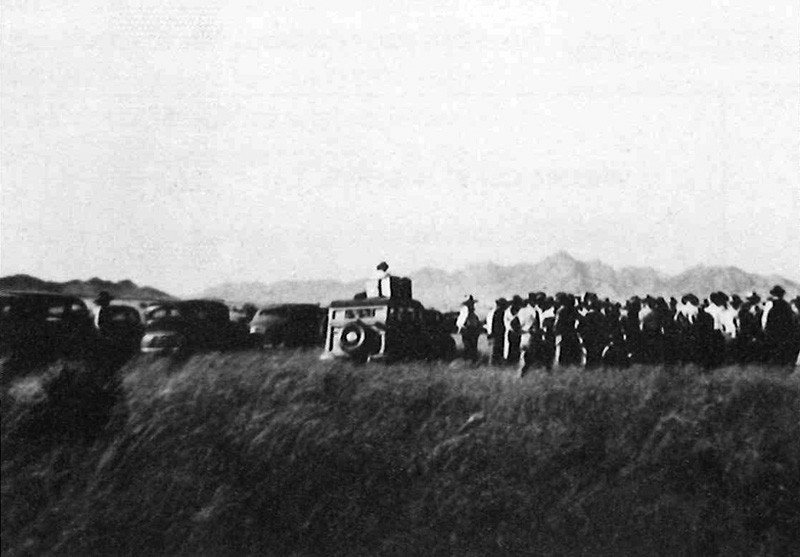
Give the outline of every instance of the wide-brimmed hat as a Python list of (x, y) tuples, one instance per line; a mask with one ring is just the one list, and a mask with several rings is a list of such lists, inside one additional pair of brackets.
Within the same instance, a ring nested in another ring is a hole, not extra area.
[(389, 266), (388, 265), (385, 261), (381, 261), (376, 267), (377, 270), (381, 270), (384, 271), (388, 270)]
[(781, 298), (785, 295), (785, 291), (784, 288), (779, 285), (775, 285), (770, 291), (770, 295), (780, 298)]
[(752, 303), (759, 303), (761, 300), (760, 296), (754, 291), (748, 296), (746, 300)]
[(468, 306), (473, 305), (478, 301), (470, 294), (467, 299), (463, 302), (462, 301), (462, 305)]
[(692, 293), (688, 293), (681, 298), (681, 303), (685, 304), (687, 303), (691, 303), (695, 305), (699, 305), (699, 300), (697, 296)]
[(728, 300), (728, 296), (724, 292), (719, 291), (709, 294), (709, 300), (713, 303), (717, 304), (722, 303), (726, 303)]
[(495, 303), (498, 305), (506, 305), (508, 304), (508, 300), (506, 298), (502, 297), (497, 299), (496, 298)]
[(101, 305), (104, 303), (108, 303), (113, 300), (113, 298), (108, 291), (101, 291), (98, 296), (93, 302), (97, 305)]

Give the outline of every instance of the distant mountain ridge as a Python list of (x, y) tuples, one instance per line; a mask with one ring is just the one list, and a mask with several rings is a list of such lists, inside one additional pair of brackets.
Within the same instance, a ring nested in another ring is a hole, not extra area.
[(124, 280), (117, 282), (108, 281), (95, 277), (86, 281), (72, 280), (65, 282), (46, 281), (29, 275), (19, 274), (4, 277), (0, 277), (0, 290), (40, 291), (71, 295), (83, 298), (94, 298), (102, 291), (108, 291), (115, 299), (146, 300), (163, 300), (174, 299), (172, 295), (148, 286), (139, 286), (129, 280)]
[[(634, 295), (674, 296), (679, 297), (689, 292), (705, 298), (712, 292), (721, 290), (729, 294), (748, 294), (754, 290), (764, 297), (774, 284), (781, 284), (790, 296), (800, 295), (800, 284), (776, 275), (760, 275), (746, 272), (736, 267), (696, 266), (676, 275), (668, 275), (648, 267), (626, 267), (616, 269), (598, 260), (584, 262), (577, 260), (563, 250), (536, 263), (503, 266), (492, 263), (473, 264), (453, 272), (432, 268), (424, 268), (407, 275), (413, 280), (414, 297), (427, 305), (443, 310), (456, 308), (466, 295), (473, 294), (483, 306), (491, 305), (494, 299), (519, 294), (523, 296), (532, 291), (542, 291), (552, 294), (561, 291), (579, 294), (590, 291), (611, 299), (622, 301)], [(293, 280), (266, 284), (259, 282), (227, 283), (205, 290), (200, 296), (258, 303), (289, 302), (316, 302), (325, 304), (335, 299), (345, 299), (364, 289), (364, 280), (345, 282), (330, 280)]]

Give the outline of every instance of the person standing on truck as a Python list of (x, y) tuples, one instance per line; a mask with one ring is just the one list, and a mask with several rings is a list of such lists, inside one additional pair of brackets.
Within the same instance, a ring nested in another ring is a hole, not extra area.
[(390, 297), (390, 289), (389, 280), (390, 276), (388, 264), (384, 261), (381, 261), (376, 267), (372, 275), (366, 285), (366, 296), (370, 298), (386, 298)]
[(477, 301), (470, 294), (468, 299), (462, 303), (462, 307), (456, 321), (456, 326), (462, 337), (465, 358), (476, 362), (479, 358), (477, 345), (480, 336), (483, 331), (483, 325), (482, 321), (475, 312), (475, 304)]

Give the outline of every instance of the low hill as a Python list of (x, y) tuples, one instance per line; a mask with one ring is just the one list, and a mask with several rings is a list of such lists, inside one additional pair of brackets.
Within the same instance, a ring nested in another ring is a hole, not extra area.
[[(631, 296), (648, 294), (678, 297), (691, 291), (702, 298), (714, 291), (744, 294), (756, 291), (764, 297), (774, 284), (781, 284), (791, 296), (800, 294), (800, 284), (775, 275), (765, 276), (746, 272), (735, 267), (697, 266), (676, 275), (671, 276), (648, 267), (626, 267), (616, 269), (600, 261), (582, 262), (562, 251), (533, 264), (526, 263), (509, 266), (503, 266), (492, 263), (474, 264), (454, 272), (433, 268), (424, 268), (409, 274), (413, 281), (414, 296), (427, 305), (444, 310), (456, 308), (468, 293), (475, 295), (484, 307), (500, 296), (525, 295), (531, 291), (544, 291), (552, 294), (558, 291), (580, 293), (591, 291), (614, 300), (625, 300)], [(201, 296), (259, 303), (274, 302), (317, 302), (325, 304), (334, 299), (349, 298), (364, 288), (364, 281), (339, 282), (330, 280), (294, 280), (267, 284), (256, 282), (223, 284), (206, 290)]]
[(20, 274), (0, 278), (0, 290), (43, 291), (77, 296), (83, 298), (94, 298), (102, 291), (108, 291), (115, 299), (146, 300), (162, 300), (173, 299), (174, 297), (164, 292), (148, 286), (139, 286), (129, 280), (123, 280), (118, 282), (108, 281), (95, 277), (86, 281), (72, 280), (65, 282), (46, 281), (29, 275)]

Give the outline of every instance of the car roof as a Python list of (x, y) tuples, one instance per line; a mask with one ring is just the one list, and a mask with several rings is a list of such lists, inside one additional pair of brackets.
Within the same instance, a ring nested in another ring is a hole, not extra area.
[(40, 291), (28, 291), (6, 290), (0, 290), (0, 297), (19, 299), (25, 299), (36, 300), (44, 302), (48, 301), (69, 302), (79, 301), (83, 303), (83, 300), (76, 296), (50, 292)]
[(195, 299), (191, 300), (181, 300), (165, 301), (145, 308), (148, 310), (167, 307), (184, 308), (208, 306), (212, 306), (218, 308), (225, 308), (226, 312), (229, 308), (222, 302), (217, 300), (199, 299)]
[(112, 312), (117, 312), (121, 313), (126, 312), (139, 314), (139, 311), (135, 308), (131, 306), (127, 305), (119, 304), (112, 304), (107, 307), (107, 309), (111, 309)]
[(301, 303), (277, 303), (273, 304), (269, 304), (258, 307), (259, 311), (267, 310), (282, 309), (308, 309), (308, 310), (320, 308), (319, 304)]
[(394, 307), (402, 307), (423, 308), (422, 304), (417, 300), (406, 298), (359, 298), (361, 299), (339, 300), (332, 301), (329, 307), (334, 308), (354, 308), (379, 306)]

